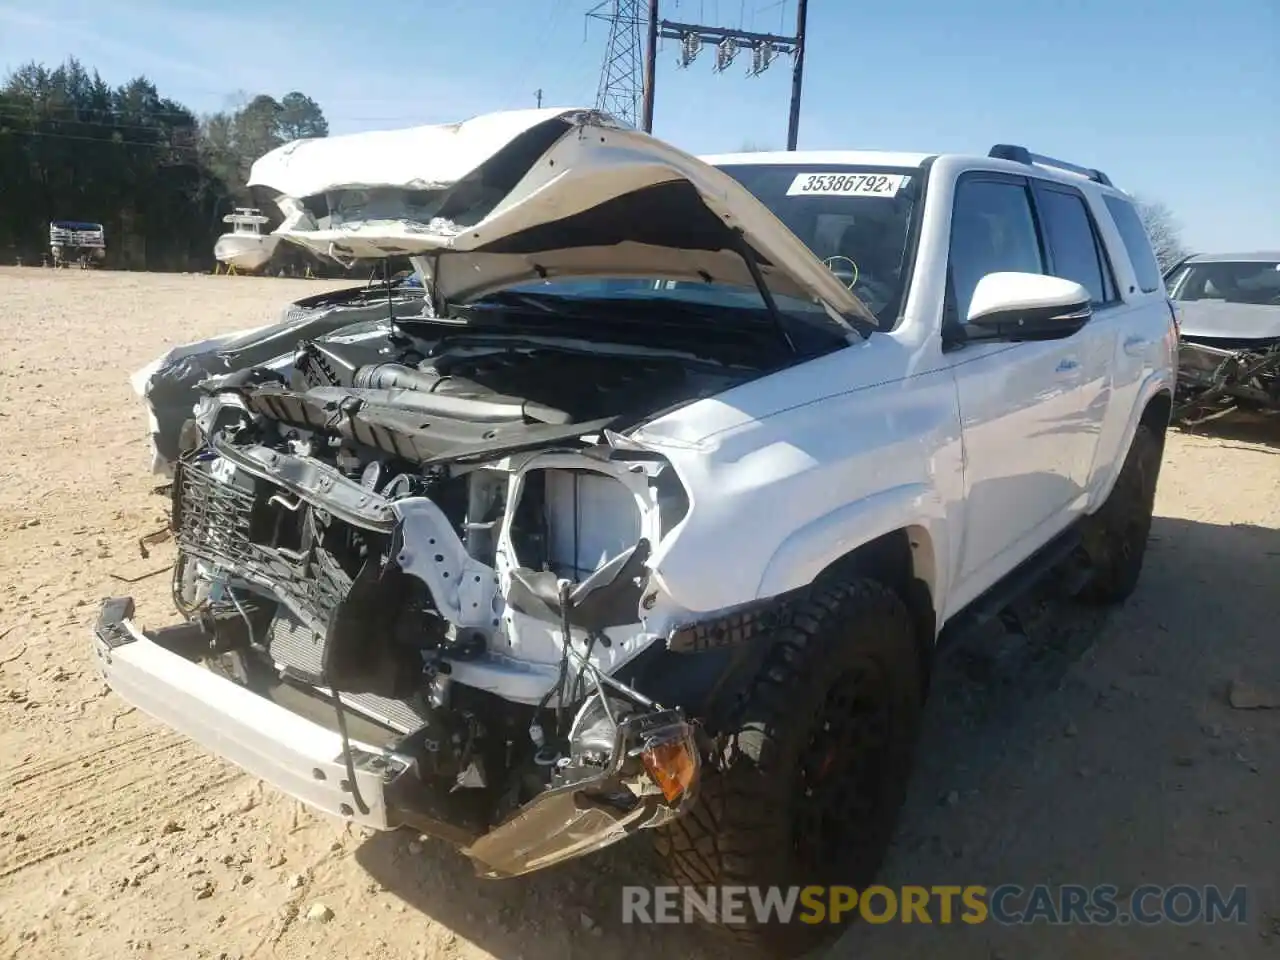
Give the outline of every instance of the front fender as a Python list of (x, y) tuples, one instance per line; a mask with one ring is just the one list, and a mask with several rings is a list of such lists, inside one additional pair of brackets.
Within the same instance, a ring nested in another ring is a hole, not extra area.
[[(767, 563), (757, 589), (757, 596), (763, 598), (777, 595), (809, 584), (829, 565), (857, 548), (893, 531), (913, 527), (923, 527), (929, 535), (929, 557), (917, 559), (917, 570), (923, 563), (930, 571), (927, 580), (933, 581), (942, 567), (935, 559), (946, 554), (945, 512), (935, 490), (923, 483), (909, 483), (894, 487), (839, 507), (799, 528), (783, 541)], [(931, 590), (945, 589), (945, 585), (930, 581)]]

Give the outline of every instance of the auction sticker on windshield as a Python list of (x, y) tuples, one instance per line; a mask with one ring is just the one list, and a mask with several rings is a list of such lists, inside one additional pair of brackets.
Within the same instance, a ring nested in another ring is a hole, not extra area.
[(804, 173), (797, 175), (788, 189), (786, 195), (855, 196), (894, 197), (909, 178), (900, 174), (846, 173), (833, 172), (829, 173)]

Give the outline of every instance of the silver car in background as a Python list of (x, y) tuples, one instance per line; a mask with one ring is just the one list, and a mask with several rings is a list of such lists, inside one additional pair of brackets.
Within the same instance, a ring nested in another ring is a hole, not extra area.
[(1180, 366), (1175, 419), (1191, 425), (1241, 409), (1280, 413), (1280, 250), (1238, 254), (1198, 254), (1182, 260), (1166, 276), (1166, 285), (1180, 324)]

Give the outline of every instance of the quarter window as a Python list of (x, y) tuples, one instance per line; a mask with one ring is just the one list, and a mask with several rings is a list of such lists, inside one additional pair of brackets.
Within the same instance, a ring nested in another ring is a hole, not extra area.
[(1106, 195), (1104, 201), (1114, 221), (1134, 270), (1141, 292), (1150, 293), (1162, 288), (1161, 272), (1149, 238), (1138, 213), (1133, 204), (1116, 196)]
[(1043, 274), (1045, 269), (1028, 192), (1020, 183), (969, 178), (960, 180), (956, 188), (951, 227), (949, 265), (956, 317), (961, 322), (965, 321), (974, 290), (982, 276), (994, 272), (1019, 272)]

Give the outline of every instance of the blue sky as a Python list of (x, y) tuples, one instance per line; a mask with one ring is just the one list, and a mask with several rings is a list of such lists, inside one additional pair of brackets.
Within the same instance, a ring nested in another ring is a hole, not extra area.
[[(985, 152), (994, 142), (1010, 142), (1106, 170), (1120, 187), (1172, 207), (1191, 246), (1202, 251), (1280, 246), (1280, 2), (1264, 0), (811, 0), (800, 147)], [(355, 4), (342, 0), (46, 0), (41, 4), (0, 0), (0, 72), (31, 59), (53, 64), (73, 53), (113, 84), (143, 72), (166, 94), (202, 112), (233, 105), (238, 95), (299, 89), (320, 101), (335, 133), (456, 120), (492, 110), (531, 106), (540, 87), (547, 105), (593, 104), (607, 35), (605, 24), (583, 17), (598, 0), (428, 0), (414, 4)], [(736, 150), (748, 142), (767, 148), (785, 147), (791, 60), (782, 57), (761, 77), (747, 78), (745, 56), (723, 74), (713, 74), (709, 49), (687, 71), (677, 68), (677, 43), (666, 41), (660, 49), (654, 133), (696, 153)], [(663, 18), (790, 34), (794, 26), (794, 0), (663, 0)]]

